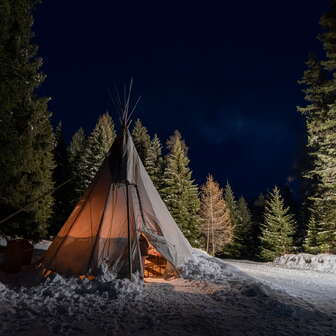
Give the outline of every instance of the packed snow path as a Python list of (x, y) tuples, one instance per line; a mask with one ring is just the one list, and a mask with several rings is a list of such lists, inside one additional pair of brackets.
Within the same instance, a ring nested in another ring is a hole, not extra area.
[(283, 291), (292, 296), (303, 300), (310, 304), (315, 309), (325, 313), (330, 314), (336, 319), (336, 274), (331, 274), (305, 270), (289, 269), (279, 265), (275, 265), (271, 263), (260, 263), (248, 261), (226, 260), (224, 262), (238, 268), (242, 272), (254, 278), (260, 282), (274, 289)]

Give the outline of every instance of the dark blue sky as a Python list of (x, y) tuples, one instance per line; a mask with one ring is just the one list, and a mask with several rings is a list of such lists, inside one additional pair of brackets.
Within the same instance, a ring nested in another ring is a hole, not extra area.
[(40, 47), (40, 54), (44, 59), (44, 70), (48, 77), (43, 85), (42, 94), (53, 97), (50, 106), (55, 121), (62, 120), (67, 139), (81, 126), (90, 131), (99, 115), (106, 110), (106, 89), (127, 82), (134, 76), (136, 93), (143, 97), (136, 116), (140, 118), (152, 134), (157, 133), (163, 141), (176, 129), (180, 130), (190, 149), (191, 167), (198, 183), (202, 183), (209, 171), (223, 184), (229, 179), (236, 194), (254, 197), (260, 192), (285, 183), (289, 176), (293, 176), (304, 144), (304, 124), (295, 107), (302, 104), (302, 96), (297, 81), (302, 75), (308, 52), (321, 50), (316, 36), (320, 30), (318, 23), (320, 16), (328, 9), (328, 0), (238, 1), (203, 1), (198, 3), (190, 1), (169, 2), (157, 1), (109, 1), (89, 2), (45, 0), (35, 13), (35, 24), (36, 40)]

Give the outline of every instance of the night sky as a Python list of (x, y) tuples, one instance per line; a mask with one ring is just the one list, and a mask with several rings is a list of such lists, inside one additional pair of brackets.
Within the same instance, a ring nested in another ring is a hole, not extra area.
[[(223, 185), (229, 180), (235, 192), (251, 198), (275, 185), (283, 185), (295, 175), (296, 167), (305, 142), (304, 123), (295, 107), (303, 103), (303, 98), (297, 81), (303, 73), (305, 61), (310, 50), (320, 52), (320, 43), (315, 39), (320, 29), (318, 22), (320, 17), (328, 8), (328, 0), (238, 1), (203, 2), (181, 1), (175, 3), (168, 1), (107, 1), (87, 2), (81, 1), (45, 0), (35, 13), (35, 31), (47, 78), (41, 90), (42, 94), (52, 97), (50, 104), (54, 122), (62, 121), (67, 141), (81, 125), (89, 133), (98, 116), (106, 111), (106, 90), (127, 83), (133, 76), (136, 95), (142, 95), (142, 100), (136, 114), (152, 134), (157, 133), (162, 141), (166, 139), (175, 129), (179, 129), (187, 143), (194, 177), (198, 183), (202, 183), (209, 172)], [(113, 119), (117, 122), (117, 115), (111, 111)]]

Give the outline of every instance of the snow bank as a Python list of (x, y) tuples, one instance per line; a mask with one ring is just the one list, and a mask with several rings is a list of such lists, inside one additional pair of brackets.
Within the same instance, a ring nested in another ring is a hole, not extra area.
[(1, 236), (0, 237), (0, 246), (5, 247), (7, 244), (7, 242), (5, 238)]
[(243, 273), (239, 271), (236, 267), (229, 265), (217, 258), (212, 257), (205, 252), (199, 249), (193, 249), (193, 259), (191, 259), (184, 265), (179, 269), (183, 278), (187, 279), (196, 280), (202, 280), (222, 283), (228, 280), (233, 280), (239, 278), (246, 278)]
[(284, 266), (290, 268), (309, 270), (317, 271), (322, 272), (332, 273), (336, 274), (336, 255), (328, 254), (321, 254), (315, 255), (302, 253), (300, 254), (288, 254), (276, 258), (273, 263)]
[(53, 241), (47, 240), (43, 240), (39, 242), (35, 244), (34, 243), (34, 248), (36, 249), (43, 250), (47, 250), (52, 242)]

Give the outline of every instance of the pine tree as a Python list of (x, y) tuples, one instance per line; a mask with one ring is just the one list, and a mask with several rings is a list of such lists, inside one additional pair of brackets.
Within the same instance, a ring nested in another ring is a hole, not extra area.
[(295, 228), (295, 236), (293, 237), (295, 246), (302, 247), (305, 233), (306, 229), (306, 224), (302, 219), (300, 216), (300, 206), (296, 200), (295, 200), (293, 192), (289, 184), (288, 183), (286, 184), (281, 186), (280, 191), (281, 194), (284, 200), (284, 202), (285, 206), (289, 207), (294, 216), (295, 221), (297, 226)]
[(261, 215), (262, 219), (263, 218), (263, 214), (265, 205), (265, 197), (263, 193), (260, 193), (257, 198), (254, 202), (254, 208), (256, 209), (255, 213), (256, 212)]
[(310, 188), (307, 198), (307, 203), (311, 213), (317, 222), (319, 247), (323, 252), (336, 252), (336, 186), (335, 182), (336, 176), (336, 61), (336, 0), (331, 0), (331, 10), (322, 17), (320, 23), (323, 29), (323, 33), (319, 37), (326, 55), (325, 59), (320, 61), (315, 57), (310, 57), (307, 62), (307, 69), (304, 73), (303, 78), (299, 83), (305, 86), (304, 91), (308, 106), (297, 108), (305, 116), (308, 135), (307, 147), (311, 162), (306, 172), (304, 172), (304, 177), (310, 181)]
[(77, 166), (79, 158), (81, 157), (85, 148), (85, 144), (86, 140), (85, 133), (83, 128), (80, 128), (73, 136), (70, 143), (68, 148), (69, 156), (69, 160), (70, 162), (73, 167)]
[(273, 191), (269, 195), (266, 204), (264, 224), (262, 225), (261, 242), (261, 250), (260, 255), (263, 260), (272, 260), (276, 257), (293, 251), (293, 242), (294, 228), (296, 224), (293, 215), (289, 213), (289, 207), (285, 207), (283, 199), (278, 188), (274, 187)]
[(175, 137), (175, 142), (169, 145), (170, 151), (166, 158), (166, 164), (163, 177), (162, 195), (165, 202), (176, 222), (186, 237), (193, 246), (200, 246), (200, 218), (198, 214), (200, 206), (200, 202), (198, 196), (198, 189), (194, 182), (192, 179), (192, 173), (188, 166), (189, 164), (189, 159), (184, 151), (182, 143), (179, 137)]
[(317, 193), (318, 187), (320, 183), (320, 179), (315, 170), (317, 157), (320, 147), (320, 143), (323, 138), (323, 134), (317, 132), (316, 128), (318, 121), (323, 119), (324, 112), (327, 104), (324, 98), (323, 92), (323, 86), (326, 81), (327, 74), (323, 69), (320, 63), (317, 59), (315, 55), (311, 54), (306, 63), (308, 69), (304, 72), (303, 79), (298, 82), (306, 88), (302, 90), (305, 94), (305, 99), (309, 104), (305, 107), (297, 107), (298, 111), (302, 113), (306, 120), (306, 127), (308, 134), (305, 164), (302, 171), (302, 176), (307, 187), (305, 189), (305, 200), (307, 208), (313, 206), (314, 202), (311, 201)]
[(68, 147), (68, 154), (71, 171), (73, 190), (73, 194), (70, 204), (71, 202), (72, 208), (76, 204), (79, 199), (81, 195), (84, 182), (84, 177), (81, 173), (81, 165), (84, 153), (86, 146), (86, 139), (84, 129), (80, 128), (73, 136), (70, 143)]
[(206, 239), (206, 251), (214, 256), (218, 251), (222, 251), (225, 245), (231, 242), (233, 234), (233, 229), (231, 223), (229, 211), (223, 197), (223, 192), (218, 183), (214, 180), (212, 175), (208, 175), (206, 182), (201, 188), (201, 202), (200, 215), (202, 219), (202, 225), (201, 229), (203, 234)]
[[(36, 57), (38, 47), (30, 43), (34, 35), (32, 29), (33, 21), (32, 12), (37, 2), (32, 0), (1, 0), (0, 38), (0, 124), (1, 128), (0, 139), (0, 169), (1, 173), (0, 186), (0, 211), (2, 216), (8, 215), (29, 204), (23, 212), (1, 225), (0, 232), (8, 237), (19, 236), (37, 240), (45, 235), (53, 207), (53, 198), (51, 194), (41, 197), (53, 189), (52, 172), (54, 167), (53, 154), (53, 136), (50, 121), (51, 116), (47, 106), (49, 98), (38, 97), (36, 93), (37, 88), (43, 83), (45, 76), (40, 71), (43, 59)], [(31, 204), (35, 199), (39, 200)]]
[(236, 226), (239, 221), (239, 215), (238, 211), (237, 202), (234, 194), (232, 190), (231, 186), (228, 181), (225, 187), (224, 196), (225, 200), (227, 203), (230, 213), (231, 220), (234, 227)]
[(153, 183), (159, 192), (161, 189), (163, 176), (163, 172), (164, 168), (163, 166), (162, 147), (160, 141), (160, 140), (156, 134), (155, 134), (153, 139), (147, 152), (146, 158), (144, 164), (145, 167)]
[(53, 178), (57, 187), (64, 183), (67, 183), (55, 191), (54, 196), (55, 200), (54, 209), (54, 214), (52, 222), (49, 229), (49, 233), (52, 235), (58, 234), (57, 233), (71, 212), (72, 206), (73, 193), (74, 185), (73, 185), (71, 169), (69, 161), (67, 146), (64, 139), (63, 131), (62, 126), (61, 121), (56, 128), (55, 133), (55, 138), (54, 157), (56, 165), (53, 175)]
[(68, 147), (68, 151), (69, 161), (72, 170), (74, 171), (78, 170), (78, 166), (81, 159), (85, 150), (86, 146), (87, 138), (86, 140), (85, 132), (83, 128), (80, 128), (72, 137), (71, 141)]
[(147, 155), (148, 150), (149, 150), (151, 143), (150, 137), (146, 128), (147, 127), (144, 127), (139, 119), (137, 119), (135, 123), (134, 127), (132, 131), (132, 136), (134, 144), (141, 159), (143, 163), (145, 162)]
[(90, 135), (87, 140), (84, 151), (80, 160), (79, 165), (80, 181), (82, 181), (82, 185), (78, 187), (81, 192), (85, 191), (91, 183), (95, 177), (112, 145), (114, 140), (116, 136), (112, 119), (107, 113), (100, 116), (95, 127)]
[(253, 257), (255, 253), (255, 246), (253, 238), (253, 226), (252, 215), (245, 199), (242, 195), (238, 202), (238, 211), (240, 216), (240, 220), (239, 231), (235, 233), (240, 244), (240, 257), (249, 258)]
[(319, 241), (318, 237), (319, 233), (319, 229), (317, 225), (317, 223), (314, 217), (313, 215), (309, 220), (307, 232), (304, 242), (303, 247), (306, 252), (315, 254), (320, 252)]
[(182, 137), (181, 133), (177, 130), (175, 130), (173, 134), (167, 139), (166, 144), (168, 150), (171, 150), (175, 143), (177, 138), (180, 142), (185, 155), (188, 155), (188, 148), (185, 142), (182, 138)]
[[(263, 222), (264, 218), (265, 204), (266, 202), (265, 197), (263, 193), (260, 193), (257, 198), (253, 203), (253, 207), (252, 211), (253, 215), (253, 220), (255, 223), (255, 231), (259, 231), (260, 230), (260, 226)], [(258, 238), (260, 234), (260, 231), (257, 235)]]
[(263, 223), (264, 219), (265, 205), (265, 201), (266, 203), (265, 197), (263, 193), (260, 193), (257, 198), (253, 203), (252, 214), (252, 220), (253, 224), (252, 235), (254, 250), (253, 255), (253, 259), (259, 259), (259, 250), (260, 240), (259, 238), (261, 234), (261, 227)]
[(231, 223), (233, 230), (233, 238), (231, 243), (226, 246), (223, 252), (225, 256), (235, 257), (239, 257), (241, 248), (242, 248), (241, 243), (239, 240), (240, 230), (241, 232), (241, 220), (237, 203), (236, 199), (229, 182), (226, 183), (224, 194), (224, 198), (226, 203), (229, 210), (230, 217)]

